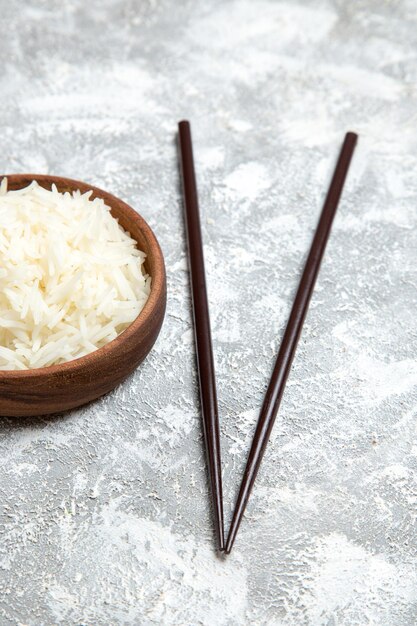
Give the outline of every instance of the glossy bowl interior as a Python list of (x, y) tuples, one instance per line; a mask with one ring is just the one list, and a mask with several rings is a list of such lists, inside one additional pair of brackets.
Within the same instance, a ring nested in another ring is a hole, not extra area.
[(49, 189), (54, 183), (60, 192), (79, 190), (83, 193), (92, 189), (93, 197), (101, 197), (111, 209), (112, 214), (137, 242), (139, 248), (147, 254), (145, 267), (152, 279), (150, 295), (141, 313), (128, 328), (115, 339), (99, 349), (83, 357), (61, 364), (42, 368), (20, 371), (0, 371), (0, 416), (24, 416), (49, 414), (66, 410), (85, 404), (107, 393), (125, 379), (146, 358), (158, 335), (165, 315), (166, 301), (166, 279), (164, 261), (160, 247), (154, 234), (143, 218), (124, 202), (112, 195), (95, 187), (79, 181), (55, 176), (30, 174), (7, 175), (9, 189), (21, 189), (35, 180), (42, 186)]

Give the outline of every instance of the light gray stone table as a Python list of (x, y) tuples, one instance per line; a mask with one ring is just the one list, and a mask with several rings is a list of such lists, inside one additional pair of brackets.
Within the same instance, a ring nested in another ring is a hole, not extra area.
[[(123, 386), (90, 406), (52, 419), (0, 420), (1, 472), (0, 625), (141, 625), (411, 626), (417, 623), (416, 259), (417, 143), (417, 6), (414, 0), (392, 2), (328, 0), (281, 1), (59, 0), (15, 2), (0, 0), (1, 170), (5, 172), (47, 172), (85, 180), (111, 191), (133, 205), (152, 225), (164, 250), (168, 271), (169, 299), (165, 326), (149, 358)], [(226, 517), (228, 521), (273, 360), (344, 132), (355, 129), (360, 139), (280, 413), (234, 552), (225, 562), (214, 554), (196, 387), (189, 294), (175, 140), (176, 122), (184, 116), (192, 120), (202, 209), (221, 419)]]

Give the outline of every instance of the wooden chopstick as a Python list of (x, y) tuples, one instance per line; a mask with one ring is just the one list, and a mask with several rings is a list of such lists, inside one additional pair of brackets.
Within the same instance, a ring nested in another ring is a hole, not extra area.
[(245, 469), (226, 544), (225, 552), (229, 554), (232, 548), (273, 427), (283, 394), (314, 287), (333, 221), (341, 195), (358, 136), (354, 133), (348, 132), (345, 138), (327, 195), (317, 228), (304, 269), (294, 302), (265, 397)]
[(215, 520), (215, 526), (219, 550), (224, 551), (224, 531), (221, 466), (220, 438), (216, 386), (206, 282), (203, 249), (193, 155), (190, 125), (188, 121), (181, 121), (178, 126), (186, 227), (193, 308), (194, 330), (196, 346), (203, 428), (207, 457)]

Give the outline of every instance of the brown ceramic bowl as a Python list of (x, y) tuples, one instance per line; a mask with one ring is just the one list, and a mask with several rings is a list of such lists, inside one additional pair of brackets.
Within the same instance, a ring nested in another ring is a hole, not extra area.
[(42, 368), (20, 371), (0, 371), (0, 416), (29, 416), (49, 414), (66, 410), (82, 405), (103, 395), (111, 390), (126, 378), (146, 358), (158, 335), (164, 318), (166, 303), (166, 281), (164, 261), (161, 250), (153, 232), (143, 218), (124, 202), (108, 193), (85, 183), (65, 178), (45, 175), (23, 174), (7, 176), (9, 189), (18, 189), (28, 185), (34, 179), (42, 186), (49, 189), (54, 182), (60, 192), (71, 191), (78, 189), (82, 192), (93, 190), (93, 197), (101, 197), (111, 209), (111, 213), (138, 243), (139, 248), (147, 254), (145, 268), (152, 278), (151, 293), (141, 313), (128, 328), (115, 339), (103, 347), (83, 357), (61, 364)]

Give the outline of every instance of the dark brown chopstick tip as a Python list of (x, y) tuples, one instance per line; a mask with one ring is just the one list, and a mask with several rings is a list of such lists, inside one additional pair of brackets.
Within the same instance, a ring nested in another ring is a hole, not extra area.
[(348, 145), (349, 145), (353, 150), (358, 140), (358, 136), (359, 135), (354, 132), (351, 131), (347, 132), (345, 136), (344, 143)]

